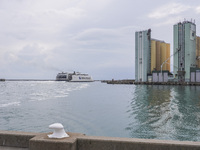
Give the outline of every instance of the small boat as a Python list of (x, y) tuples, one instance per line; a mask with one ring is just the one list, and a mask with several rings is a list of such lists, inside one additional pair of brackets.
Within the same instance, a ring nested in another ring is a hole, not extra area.
[(71, 73), (63, 72), (62, 73), (58, 73), (56, 77), (56, 81), (62, 81), (77, 82), (92, 82), (94, 81), (91, 76), (87, 75), (89, 74), (85, 74), (78, 72)]

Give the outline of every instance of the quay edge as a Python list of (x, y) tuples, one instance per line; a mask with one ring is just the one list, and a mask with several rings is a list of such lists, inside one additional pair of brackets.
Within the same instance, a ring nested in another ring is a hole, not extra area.
[(20, 149), (18, 148), (33, 150), (69, 150), (123, 150), (121, 149), (130, 150), (166, 150), (199, 150), (200, 148), (200, 142), (184, 141), (172, 141), (164, 140), (146, 139), (124, 138), (110, 137), (88, 136), (85, 135), (80, 133), (73, 133), (67, 132), (70, 136), (69, 138), (57, 139), (50, 139), (46, 136), (51, 133), (32, 133), (26, 132), (6, 131), (0, 131), (0, 148), (12, 147), (12, 149)]
[(194, 82), (134, 82), (135, 85), (169, 85), (184, 86), (200, 86), (200, 83)]

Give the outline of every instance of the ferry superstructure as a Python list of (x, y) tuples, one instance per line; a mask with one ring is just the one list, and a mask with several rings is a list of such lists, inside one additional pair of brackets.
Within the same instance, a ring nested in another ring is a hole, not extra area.
[(58, 73), (56, 77), (56, 81), (69, 81), (69, 74), (64, 72), (60, 73)]
[(77, 73), (72, 75), (72, 79), (69, 81), (74, 82), (93, 82), (93, 81), (92, 77), (87, 74), (83, 74), (78, 72)]

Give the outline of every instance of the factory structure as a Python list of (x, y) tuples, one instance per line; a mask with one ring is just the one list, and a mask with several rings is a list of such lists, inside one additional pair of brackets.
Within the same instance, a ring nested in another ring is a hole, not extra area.
[[(170, 44), (165, 42), (166, 41), (151, 38), (151, 29), (140, 31), (135, 32), (135, 82), (179, 82), (183, 83), (188, 82), (200, 82), (200, 37), (196, 36), (196, 26), (195, 22), (189, 21), (184, 21), (178, 23), (173, 26), (173, 51), (170, 55)], [(169, 60), (173, 58), (173, 65)], [(173, 74), (171, 73), (171, 69), (173, 69)]]
[(135, 81), (138, 82), (145, 82), (147, 81), (147, 77), (151, 72), (151, 50), (151, 30), (149, 29), (150, 30), (136, 32), (135, 35)]

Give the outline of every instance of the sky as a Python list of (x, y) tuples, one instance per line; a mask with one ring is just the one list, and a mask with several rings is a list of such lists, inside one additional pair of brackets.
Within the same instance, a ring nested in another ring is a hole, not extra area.
[(170, 0), (166, 1), (160, 0), (142, 0), (138, 1), (134, 0), (8, 0), (0, 0), (0, 78), (11, 79), (55, 79), (58, 72), (68, 72), (77, 71), (90, 74), (95, 80), (120, 79), (135, 79), (135, 32), (151, 28), (152, 32), (152, 38), (159, 39), (171, 44), (171, 53), (173, 50), (173, 25), (183, 20), (195, 21), (197, 29), (197, 35), (200, 35), (200, 1), (196, 0)]

